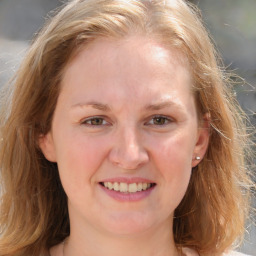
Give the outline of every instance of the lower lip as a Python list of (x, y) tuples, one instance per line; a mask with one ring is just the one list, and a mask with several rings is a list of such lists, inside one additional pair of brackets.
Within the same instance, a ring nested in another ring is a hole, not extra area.
[(125, 202), (130, 201), (132, 202), (139, 201), (149, 196), (156, 186), (156, 185), (146, 190), (138, 192), (132, 193), (125, 193), (113, 190), (110, 190), (105, 187), (101, 185), (99, 185), (105, 193), (114, 199), (118, 201)]

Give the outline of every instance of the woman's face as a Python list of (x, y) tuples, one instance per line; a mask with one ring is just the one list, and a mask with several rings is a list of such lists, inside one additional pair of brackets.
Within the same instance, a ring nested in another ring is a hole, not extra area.
[(191, 168), (199, 163), (194, 157), (204, 155), (208, 141), (208, 131), (202, 127), (198, 127), (196, 108), (191, 88), (192, 83), (186, 62), (178, 52), (167, 49), (156, 41), (145, 38), (133, 36), (121, 40), (99, 39), (90, 44), (75, 57), (66, 69), (61, 86), (61, 90), (57, 103), (53, 119), (51, 131), (40, 139), (40, 147), (49, 161), (57, 162), (62, 183), (68, 198), (71, 226), (71, 230), (78, 229), (96, 230), (118, 234), (131, 234), (148, 231), (153, 232), (160, 228), (170, 230), (172, 224), (174, 211), (181, 201), (186, 191), (191, 175)]

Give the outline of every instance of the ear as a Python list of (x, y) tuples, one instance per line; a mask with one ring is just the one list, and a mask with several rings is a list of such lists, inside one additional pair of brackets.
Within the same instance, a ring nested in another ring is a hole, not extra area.
[(39, 137), (39, 146), (46, 159), (51, 162), (56, 162), (56, 154), (55, 150), (54, 143), (51, 131), (44, 135), (42, 133)]
[[(199, 124), (197, 139), (194, 151), (192, 162), (192, 167), (196, 167), (202, 160), (207, 150), (209, 144), (210, 130), (210, 116), (208, 113), (204, 115), (200, 125)], [(198, 159), (196, 158), (199, 157)]]

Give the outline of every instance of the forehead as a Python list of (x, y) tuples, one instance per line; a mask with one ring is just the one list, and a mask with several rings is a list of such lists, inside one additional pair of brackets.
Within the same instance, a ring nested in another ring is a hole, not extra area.
[(64, 74), (61, 91), (59, 97), (59, 102), (62, 102), (65, 108), (76, 105), (80, 105), (86, 102), (99, 102), (102, 104), (108, 104), (111, 108), (120, 110), (130, 108), (144, 109), (147, 105), (157, 104), (167, 100), (173, 102), (177, 105), (181, 105), (187, 109), (193, 109), (194, 102), (191, 91), (191, 76), (185, 59), (179, 51), (167, 48), (156, 40), (140, 37), (128, 37), (120, 40), (105, 38), (98, 39), (84, 48), (80, 52), (69, 64)]
[[(84, 64), (84, 71), (94, 70), (103, 73), (111, 75), (116, 71), (121, 72), (127, 70), (137, 73), (142, 71), (137, 67), (140, 67), (146, 71), (147, 69), (153, 75), (157, 75), (161, 76), (163, 72), (171, 75), (175, 75), (177, 66), (187, 70), (187, 73), (190, 77), (190, 66), (187, 59), (181, 51), (173, 47), (168, 46), (157, 39), (143, 36), (127, 36), (121, 39), (111, 38), (98, 38), (81, 48), (71, 60), (66, 67), (64, 73), (63, 80), (68, 80), (71, 76), (76, 75), (81, 71), (81, 64)], [(171, 63), (172, 65), (172, 69), (165, 68)], [(110, 70), (112, 66), (115, 70)], [(95, 71), (94, 73), (90, 75), (95, 75)]]
[(192, 85), (191, 77), (186, 59), (178, 50), (164, 46), (161, 42), (154, 39), (140, 36), (132, 36), (121, 39), (105, 38), (97, 39), (84, 47), (68, 65), (64, 74), (61, 86), (60, 96), (64, 97), (63, 92), (65, 92), (66, 101), (74, 101), (69, 104), (80, 101), (87, 100), (91, 101), (98, 100), (112, 102), (118, 102), (122, 105), (128, 100), (133, 99), (136, 104), (147, 101), (161, 101), (161, 98), (174, 98), (186, 91), (191, 92)]

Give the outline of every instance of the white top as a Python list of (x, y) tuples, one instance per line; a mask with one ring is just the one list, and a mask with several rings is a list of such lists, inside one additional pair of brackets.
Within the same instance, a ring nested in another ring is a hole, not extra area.
[[(199, 254), (195, 251), (189, 248), (182, 248), (182, 253), (186, 256), (199, 256)], [(241, 253), (233, 251), (231, 251), (228, 253), (223, 254), (223, 256), (251, 256), (249, 255), (248, 255)]]

